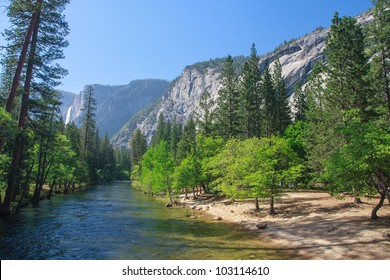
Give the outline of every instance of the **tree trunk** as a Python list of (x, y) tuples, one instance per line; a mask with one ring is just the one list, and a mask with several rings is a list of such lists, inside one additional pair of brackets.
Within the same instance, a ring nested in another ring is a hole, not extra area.
[(270, 204), (269, 215), (276, 215), (276, 213), (274, 209), (274, 197), (272, 196), (270, 200)]
[(352, 190), (354, 198), (354, 203), (357, 204), (361, 204), (362, 202), (359, 195), (357, 194), (356, 193), (355, 189), (356, 188), (352, 187)]
[(47, 196), (48, 199), (52, 199), (51, 198), (53, 194), (54, 188), (56, 181), (55, 179), (50, 186), (50, 188), (49, 192)]
[(19, 142), (22, 142), (22, 135), (18, 134), (16, 138), (16, 142), (15, 146), (12, 160), (10, 170), (7, 177), (7, 187), (2, 205), (1, 213), (4, 214), (9, 214), (11, 211), (11, 203), (14, 196), (15, 186), (19, 180), (20, 171), (19, 168), (20, 164), (19, 163), (21, 156), (22, 143), (19, 144)]
[[(18, 127), (23, 130), (27, 116), (29, 93), (31, 85), (32, 73), (33, 69), (39, 26), (40, 8), (43, 0), (37, 0), (37, 10), (33, 13), (34, 23), (31, 30), (32, 34), (31, 46), (30, 51), (28, 64), (26, 72), (26, 76), (23, 95), (22, 100), (22, 105), (20, 113)], [(6, 214), (10, 213), (11, 209), (11, 203), (14, 196), (16, 187), (19, 183), (18, 181), (20, 170), (21, 158), (23, 147), (24, 140), (22, 135), (20, 132), (17, 137), (14, 149), (11, 167), (7, 180), (7, 188), (6, 193), (2, 207), (2, 213)], [(12, 92), (11, 90), (10, 97), (7, 102), (7, 110), (12, 108), (14, 100), (14, 97), (11, 96)], [(17, 88), (19, 83), (18, 79), (16, 87)], [(16, 88), (15, 92), (16, 95)]]
[[(6, 110), (9, 114), (13, 108), (17, 90), (24, 65), (27, 54), (28, 48), (30, 44), (31, 38), (34, 30), (38, 24), (38, 16), (40, 12), (41, 6), (43, 0), (37, 0), (37, 4), (36, 9), (33, 13), (30, 22), (24, 41), (20, 57), (19, 58), (17, 67), (14, 76), (11, 88), (8, 99), (6, 105)], [(4, 137), (0, 137), (0, 152), (4, 145), (5, 141)]]
[(257, 196), (255, 199), (255, 208), (256, 210), (260, 210), (259, 203), (259, 199)]
[(384, 202), (386, 196), (383, 192), (381, 195), (381, 197), (379, 203), (376, 205), (372, 211), (371, 215), (371, 219), (378, 219), (377, 213), (378, 211), (382, 206)]

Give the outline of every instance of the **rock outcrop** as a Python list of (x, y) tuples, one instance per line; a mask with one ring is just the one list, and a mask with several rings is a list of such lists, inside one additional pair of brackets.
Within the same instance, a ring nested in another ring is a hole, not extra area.
[[(94, 97), (96, 100), (96, 123), (100, 134), (103, 135), (106, 133), (111, 137), (123, 127), (129, 119), (161, 97), (170, 82), (162, 80), (150, 80), (136, 80), (131, 82), (127, 85), (117, 86), (93, 85), (94, 91)], [(80, 126), (80, 118), (84, 101), (84, 96), (86, 89), (85, 87), (79, 94), (74, 96), (73, 101), (66, 109), (66, 113), (64, 119), (66, 123), (73, 121)]]
[[(128, 123), (114, 136), (112, 140), (115, 146), (121, 147), (125, 147), (130, 139), (132, 132), (138, 127), (146, 134), (149, 141), (150, 141), (155, 130), (157, 121), (159, 115), (163, 114), (166, 119), (172, 120), (176, 118), (178, 122), (185, 123), (198, 109), (201, 94), (206, 91), (210, 92), (212, 99), (216, 100), (218, 96), (218, 92), (221, 87), (221, 71), (224, 59), (219, 59), (216, 64), (216, 60), (202, 63), (202, 68), (197, 63), (191, 66), (187, 66), (176, 80), (172, 82), (158, 103), (153, 106), (148, 112), (144, 112)], [(283, 75), (286, 81), (288, 95), (292, 94), (295, 83), (299, 81), (304, 85), (310, 72), (316, 63), (325, 61), (324, 49), (328, 30), (322, 29), (311, 33), (284, 46), (260, 58), (259, 68), (262, 72), (267, 65), (271, 65), (278, 58), (282, 66)], [(239, 57), (235, 59), (236, 64), (243, 64), (245, 60)]]

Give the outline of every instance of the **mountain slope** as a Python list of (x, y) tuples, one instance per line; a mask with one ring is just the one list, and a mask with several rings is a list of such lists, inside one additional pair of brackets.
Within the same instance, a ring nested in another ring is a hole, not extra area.
[[(179, 122), (184, 123), (197, 111), (201, 94), (206, 90), (210, 92), (213, 99), (216, 100), (218, 96), (218, 92), (221, 86), (220, 75), (224, 59), (215, 59), (207, 62), (197, 63), (184, 69), (181, 75), (174, 81), (170, 85), (159, 102), (150, 108), (148, 112), (144, 112), (131, 120), (112, 138), (112, 142), (115, 146), (122, 147), (126, 147), (133, 131), (138, 127), (146, 134), (149, 141), (150, 141), (155, 130), (158, 116), (162, 113), (164, 117), (172, 121), (175, 117)], [(259, 66), (261, 72), (267, 65), (271, 65), (278, 58), (282, 66), (282, 72), (286, 82), (288, 95), (290, 96), (297, 81), (300, 81), (303, 85), (307, 80), (311, 71), (316, 63), (323, 63), (327, 61), (324, 53), (325, 47), (325, 42), (328, 35), (329, 29), (320, 28), (315, 31), (282, 46), (269, 54), (261, 56)], [(370, 11), (356, 17), (358, 22), (365, 25), (372, 18)], [(246, 60), (239, 56), (235, 61), (237, 69)]]
[[(96, 123), (100, 134), (103, 135), (107, 133), (110, 137), (114, 134), (130, 119), (141, 110), (150, 104), (162, 95), (169, 83), (169, 82), (162, 80), (149, 79), (145, 80), (136, 80), (131, 82), (127, 85), (119, 86), (93, 85), (94, 90), (94, 94), (97, 104), (95, 115), (96, 115)], [(85, 87), (79, 94), (74, 97), (72, 105), (68, 107), (65, 119), (65, 122), (68, 123), (73, 121), (77, 124), (79, 124), (82, 111), (84, 96), (86, 89)]]

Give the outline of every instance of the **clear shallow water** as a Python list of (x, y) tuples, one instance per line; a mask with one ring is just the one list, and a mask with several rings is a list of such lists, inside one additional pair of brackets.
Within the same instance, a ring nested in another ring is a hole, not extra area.
[(185, 211), (181, 209), (168, 209), (161, 203), (131, 189), (130, 183), (115, 183), (108, 185), (102, 185), (64, 196), (57, 196), (49, 201), (42, 201), (40, 208), (28, 207), (0, 221), (0, 259), (94, 259), (98, 260), (121, 259), (263, 259), (281, 259), (292, 258), (283, 251), (268, 249), (258, 236), (232, 225), (219, 222), (197, 219), (193, 220), (185, 217)]

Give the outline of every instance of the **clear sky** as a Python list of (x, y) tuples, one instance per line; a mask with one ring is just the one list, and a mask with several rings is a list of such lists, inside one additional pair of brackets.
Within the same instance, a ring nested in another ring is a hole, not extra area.
[[(284, 41), (299, 37), (314, 30), (318, 26), (329, 27), (335, 11), (343, 15), (354, 16), (372, 7), (371, 0), (299, 0), (293, 1), (275, 0), (269, 1), (259, 0), (100, 0), (72, 0), (65, 13), (71, 32), (68, 38), (70, 45), (65, 51), (66, 58), (59, 63), (70, 72), (63, 82), (61, 89), (77, 93), (87, 84), (94, 83), (116, 85), (126, 84), (135, 79), (156, 78), (171, 80), (180, 75), (185, 66), (201, 61), (228, 55), (249, 55), (251, 44), (255, 43), (259, 54), (268, 53)], [(0, 31), (6, 25), (3, 0), (0, 0)], [(0, 37), (0, 46), (4, 43)]]

